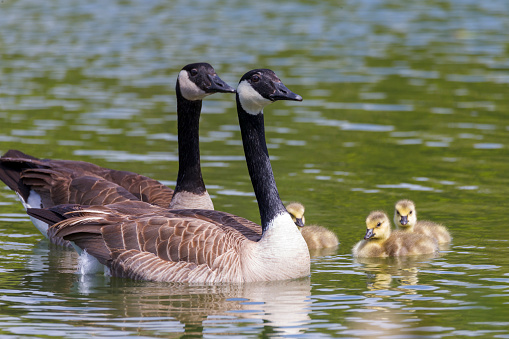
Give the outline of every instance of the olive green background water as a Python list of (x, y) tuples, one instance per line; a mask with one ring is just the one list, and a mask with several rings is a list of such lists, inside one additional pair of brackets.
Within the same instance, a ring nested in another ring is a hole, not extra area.
[[(4, 186), (0, 187), (0, 337), (179, 337), (183, 336), (236, 337), (360, 337), (399, 338), (412, 336), (509, 338), (509, 235), (507, 227), (509, 116), (509, 3), (503, 0), (483, 1), (459, 0), (427, 1), (280, 1), (145, 1), (5, 0), (0, 3), (0, 153), (15, 148), (38, 157), (83, 160), (113, 168), (138, 172), (173, 185), (178, 168), (174, 87), (179, 69), (187, 63), (209, 61), (224, 80), (235, 86), (242, 75), (252, 68), (272, 68), (288, 87), (305, 98), (301, 103), (279, 102), (265, 108), (267, 140), (280, 195), (284, 202), (299, 201), (305, 204), (307, 223), (327, 226), (341, 238), (339, 249), (313, 255), (311, 277), (302, 280), (259, 284), (199, 286), (137, 282), (101, 276), (78, 275), (76, 254), (50, 246), (32, 225), (14, 194)], [(217, 209), (260, 221), (244, 159), (233, 95), (219, 94), (204, 100), (200, 130), (203, 176)], [(419, 217), (447, 224), (455, 239), (439, 256), (358, 262), (351, 257), (351, 247), (363, 237), (367, 213), (378, 208), (391, 214), (395, 202), (403, 197), (416, 201)]]

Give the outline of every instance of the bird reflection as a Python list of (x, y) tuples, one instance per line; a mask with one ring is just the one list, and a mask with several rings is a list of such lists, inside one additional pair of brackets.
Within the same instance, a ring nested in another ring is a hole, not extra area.
[(408, 286), (417, 285), (419, 281), (418, 276), (419, 269), (425, 267), (430, 267), (429, 260), (438, 256), (435, 254), (429, 254), (427, 255), (391, 257), (389, 258), (355, 258), (355, 262), (362, 264), (361, 270), (365, 271), (367, 276), (367, 287), (369, 291), (386, 290), (395, 290), (410, 294), (415, 293), (415, 290), (407, 287), (401, 289), (401, 286)]
[(368, 302), (362, 306), (362, 310), (347, 319), (347, 325), (349, 329), (370, 337), (409, 336), (403, 330), (408, 327), (407, 322), (413, 319), (413, 295), (419, 294), (419, 270), (431, 266), (430, 260), (436, 257), (436, 253), (427, 255), (393, 257), (387, 258), (356, 258), (355, 262), (361, 265), (358, 269), (366, 273), (366, 290), (363, 294)]
[[(310, 277), (300, 279), (270, 282), (235, 284), (194, 285), (175, 283), (136, 282), (125, 279), (111, 278), (110, 287), (115, 294), (102, 294), (97, 296), (116, 306), (113, 316), (117, 322), (117, 326), (122, 327), (118, 322), (122, 318), (126, 319), (126, 327), (133, 318), (171, 317), (185, 325), (186, 334), (201, 335), (204, 328), (224, 327), (227, 323), (234, 324), (245, 319), (263, 325), (263, 330), (286, 335), (303, 333), (307, 328), (310, 318), (308, 312), (311, 302), (309, 297), (311, 293)], [(92, 276), (87, 278), (84, 276), (75, 283), (74, 289), (94, 294), (94, 290), (101, 288), (103, 281)]]
[(99, 304), (108, 310), (103, 322), (96, 320), (90, 325), (132, 331), (134, 325), (138, 326), (138, 333), (149, 333), (154, 330), (154, 319), (166, 319), (161, 324), (165, 328), (157, 328), (158, 332), (162, 331), (172, 335), (177, 332), (181, 334), (201, 336), (211, 330), (215, 333), (223, 330), (229, 333), (243, 330), (243, 323), (247, 323), (250, 329), (261, 334), (296, 335), (303, 333), (308, 329), (310, 321), (311, 287), (310, 277), (292, 280), (238, 284), (195, 285), (178, 283), (141, 282), (101, 275), (85, 275), (77, 274), (77, 255), (72, 251), (60, 248), (50, 248), (46, 240), (35, 247), (27, 262), (31, 270), (38, 273), (25, 277), (25, 281), (38, 286), (39, 289), (57, 293), (66, 299), (72, 297), (83, 306)]
[(339, 246), (334, 246), (336, 247), (319, 248), (315, 249), (309, 249), (310, 256), (312, 259), (315, 258), (323, 257), (328, 256), (332, 256), (338, 253)]

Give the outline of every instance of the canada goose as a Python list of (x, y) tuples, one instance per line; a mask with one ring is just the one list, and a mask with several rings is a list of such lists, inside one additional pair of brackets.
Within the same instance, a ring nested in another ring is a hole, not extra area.
[[(175, 191), (157, 181), (135, 173), (102, 168), (94, 164), (80, 161), (38, 159), (16, 150), (9, 150), (0, 160), (0, 180), (17, 193), (25, 207), (46, 208), (61, 204), (102, 205), (125, 200), (142, 200), (161, 207), (213, 209), (213, 204), (206, 190), (201, 173), (199, 147), (199, 121), (203, 99), (208, 95), (215, 93), (235, 93), (235, 89), (228, 85), (218, 77), (213, 67), (207, 63), (194, 63), (185, 66), (179, 73), (176, 84), (178, 124), (178, 137), (179, 169)], [(39, 230), (47, 237), (47, 224), (32, 219)], [(60, 239), (49, 239), (54, 242), (60, 243)]]
[(62, 205), (47, 209), (28, 209), (28, 214), (53, 224), (48, 231), (73, 242), (81, 249), (85, 250), (109, 268), (113, 276), (145, 280), (200, 283), (219, 282), (248, 282), (290, 279), (310, 275), (310, 260), (308, 248), (297, 227), (286, 210), (279, 196), (271, 166), (265, 140), (263, 108), (274, 101), (281, 100), (301, 101), (302, 97), (290, 91), (270, 69), (256, 69), (247, 73), (241, 78), (237, 91), (237, 110), (247, 164), (252, 183), (258, 203), (261, 220), (261, 227), (245, 219), (223, 212), (208, 210), (169, 210), (138, 201), (126, 201), (104, 206), (90, 206)]
[(322, 226), (313, 225), (305, 226), (305, 219), (304, 215), (305, 209), (301, 203), (297, 202), (294, 202), (287, 205), (286, 208), (296, 225), (299, 226), (301, 233), (307, 244), (309, 249), (316, 249), (333, 247), (338, 245), (339, 243), (338, 239), (335, 233)]
[(445, 226), (429, 221), (417, 221), (417, 215), (414, 202), (409, 200), (400, 200), (395, 204), (394, 221), (397, 227), (402, 231), (423, 234), (436, 240), (440, 244), (448, 243), (452, 240), (450, 234)]
[(407, 233), (399, 231), (391, 232), (391, 227), (389, 218), (385, 212), (381, 211), (373, 211), (367, 216), (366, 223), (367, 230), (363, 240), (359, 241), (352, 249), (354, 257), (381, 257), (394, 256), (413, 255), (428, 254), (438, 252), (438, 245), (435, 240), (420, 234)]

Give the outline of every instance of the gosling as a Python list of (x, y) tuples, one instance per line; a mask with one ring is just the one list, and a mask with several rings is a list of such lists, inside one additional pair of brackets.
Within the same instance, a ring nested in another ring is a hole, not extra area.
[(409, 200), (400, 200), (395, 204), (394, 221), (397, 227), (397, 228), (405, 232), (423, 234), (436, 240), (440, 244), (450, 243), (451, 239), (451, 235), (445, 226), (429, 221), (417, 221), (417, 216), (414, 202)]
[(305, 208), (301, 203), (295, 202), (286, 206), (287, 211), (290, 213), (294, 222), (298, 226), (301, 231), (301, 233), (307, 244), (309, 249), (317, 249), (333, 247), (337, 246), (339, 243), (338, 239), (335, 233), (331, 231), (324, 227), (315, 225), (311, 226), (305, 226), (305, 219), (304, 214)]
[(436, 241), (421, 234), (411, 233), (399, 231), (391, 232), (391, 227), (390, 220), (386, 213), (382, 211), (373, 211), (367, 216), (366, 223), (367, 230), (363, 240), (359, 241), (352, 249), (354, 257), (381, 257), (400, 256), (415, 255), (430, 254), (438, 252), (438, 245)]

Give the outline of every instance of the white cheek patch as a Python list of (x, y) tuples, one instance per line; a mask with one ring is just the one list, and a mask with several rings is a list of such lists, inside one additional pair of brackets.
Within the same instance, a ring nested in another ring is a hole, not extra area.
[(201, 100), (212, 93), (207, 93), (201, 89), (192, 81), (189, 78), (188, 72), (185, 70), (181, 70), (178, 77), (179, 81), (180, 91), (184, 98), (188, 100), (193, 101)]
[(256, 115), (262, 112), (263, 108), (273, 102), (264, 98), (249, 84), (247, 80), (243, 80), (238, 86), (237, 91), (242, 108), (249, 114)]

